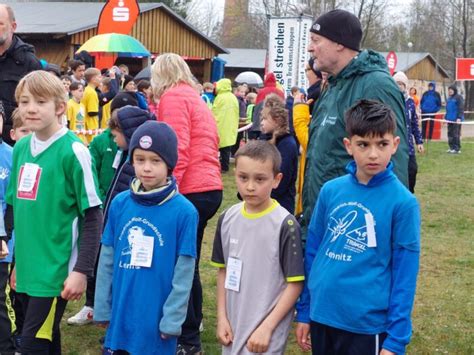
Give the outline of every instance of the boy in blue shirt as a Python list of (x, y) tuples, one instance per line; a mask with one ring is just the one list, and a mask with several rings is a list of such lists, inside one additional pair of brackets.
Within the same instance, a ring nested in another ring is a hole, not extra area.
[(172, 174), (177, 161), (177, 136), (168, 124), (147, 120), (133, 134), (130, 141), (129, 150), (136, 177), (131, 181), (129, 190), (120, 193), (112, 200), (103, 237), (97, 277), (94, 320), (100, 322), (110, 322), (106, 336), (104, 354), (124, 354), (175, 355), (178, 337), (181, 333), (181, 327), (185, 319), (188, 301), (193, 279), (196, 254), (196, 237), (198, 214), (192, 204), (178, 192), (176, 181)]
[(395, 135), (396, 124), (392, 111), (386, 106), (375, 101), (362, 100), (346, 112), (346, 128), (349, 138), (343, 138), (346, 149), (355, 160), (347, 165), (348, 174), (330, 181), (323, 186), (310, 223), (306, 248), (305, 263), (306, 277), (305, 287), (297, 307), (297, 321), (296, 334), (298, 343), (303, 350), (312, 350), (313, 354), (403, 354), (411, 336), (411, 324), (410, 315), (414, 300), (420, 253), (420, 214), (417, 200), (394, 175), (391, 157), (397, 150), (400, 138)]

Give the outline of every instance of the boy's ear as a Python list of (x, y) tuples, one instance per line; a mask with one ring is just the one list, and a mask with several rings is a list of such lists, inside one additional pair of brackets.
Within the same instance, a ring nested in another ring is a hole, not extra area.
[(281, 172), (279, 173), (278, 174), (274, 176), (273, 184), (272, 188), (274, 189), (278, 187), (283, 177), (283, 175)]
[(64, 114), (66, 109), (66, 103), (62, 102), (61, 102), (57, 105), (56, 110), (56, 116), (58, 116), (58, 117)]
[(13, 130), (12, 128), (10, 131), (10, 138), (14, 141), (16, 141), (15, 132), (14, 128)]
[(353, 155), (352, 150), (351, 142), (349, 138), (343, 138), (343, 142), (345, 147), (348, 154), (352, 156)]
[(400, 138), (401, 137), (398, 136), (394, 137), (394, 142), (393, 140), (394, 144), (392, 154), (393, 155), (395, 154), (398, 148), (400, 142)]

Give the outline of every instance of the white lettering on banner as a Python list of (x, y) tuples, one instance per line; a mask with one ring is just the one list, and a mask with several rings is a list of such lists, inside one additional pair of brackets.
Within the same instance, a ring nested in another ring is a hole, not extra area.
[(113, 12), (112, 15), (113, 21), (118, 22), (125, 22), (129, 21), (130, 17), (130, 12), (129, 8), (123, 6), (125, 5), (123, 1), (119, 1), (118, 3), (118, 7), (113, 8)]

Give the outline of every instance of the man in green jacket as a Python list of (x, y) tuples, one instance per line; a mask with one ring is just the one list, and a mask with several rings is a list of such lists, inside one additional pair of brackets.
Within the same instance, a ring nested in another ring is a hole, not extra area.
[(303, 190), (303, 216), (302, 225), (304, 239), (321, 186), (327, 181), (346, 174), (345, 167), (351, 159), (343, 145), (343, 139), (346, 135), (344, 113), (360, 99), (371, 99), (379, 101), (391, 107), (396, 116), (397, 128), (396, 134), (400, 137), (400, 144), (396, 155), (392, 158), (395, 174), (407, 186), (408, 152), (403, 96), (389, 73), (385, 59), (375, 51), (359, 49), (362, 36), (361, 24), (356, 16), (344, 10), (334, 10), (320, 16), (313, 24), (310, 30), (310, 41), (308, 49), (315, 61), (315, 69), (329, 73), (329, 87), (324, 92), (314, 107), (309, 128), (309, 138)]

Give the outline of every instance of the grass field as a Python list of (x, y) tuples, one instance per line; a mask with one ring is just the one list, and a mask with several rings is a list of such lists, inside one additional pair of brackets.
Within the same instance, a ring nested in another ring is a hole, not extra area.
[[(413, 336), (407, 354), (474, 354), (473, 322), (474, 268), (473, 228), (474, 214), (474, 140), (463, 141), (462, 155), (451, 155), (446, 153), (447, 146), (446, 142), (431, 142), (426, 146), (427, 152), (418, 158), (419, 169), (416, 193), (421, 205), (422, 213), (422, 253), (416, 300), (413, 316)], [(208, 264), (216, 221), (215, 217), (208, 225), (204, 242), (201, 269), (204, 293), (204, 331), (202, 335), (204, 349), (206, 354), (220, 354), (220, 348), (215, 341), (215, 302), (216, 270)], [(99, 354), (98, 338), (103, 334), (103, 330), (92, 325), (81, 327), (67, 326), (63, 320), (63, 347), (65, 354)], [(223, 177), (225, 187), (224, 199), (221, 210), (236, 202), (236, 195), (232, 174)], [(81, 307), (83, 303), (75, 302), (68, 305), (65, 318), (70, 316)], [(293, 334), (291, 334), (287, 354), (297, 354), (301, 353), (296, 347)], [(144, 297), (144, 303), (149, 299)]]

